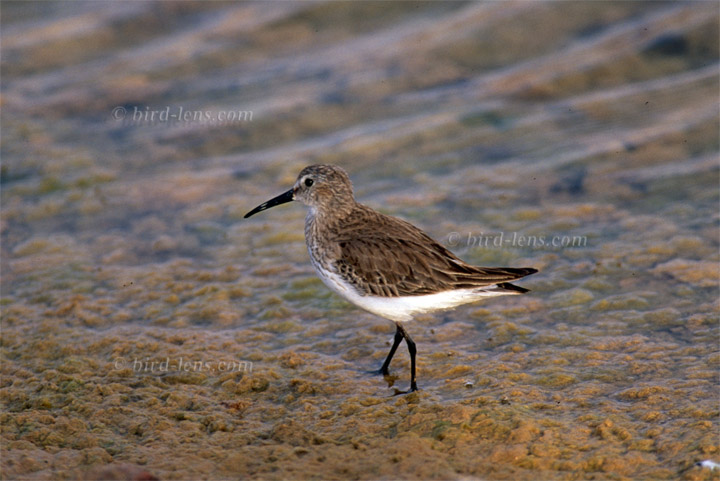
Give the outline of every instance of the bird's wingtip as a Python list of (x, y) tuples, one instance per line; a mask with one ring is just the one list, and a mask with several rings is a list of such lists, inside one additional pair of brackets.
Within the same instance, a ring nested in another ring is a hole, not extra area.
[(530, 291), (531, 290), (506, 282), (502, 283), (496, 284), (497, 288), (502, 289), (500, 290), (510, 291), (507, 293), (518, 293), (516, 294), (526, 293)]

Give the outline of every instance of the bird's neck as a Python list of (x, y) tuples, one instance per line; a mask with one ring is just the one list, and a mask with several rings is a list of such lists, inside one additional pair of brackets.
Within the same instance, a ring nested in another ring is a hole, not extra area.
[(341, 203), (330, 206), (326, 205), (322, 207), (316, 206), (309, 206), (305, 221), (305, 229), (306, 239), (330, 235), (342, 228), (342, 226), (347, 224), (349, 219), (353, 218), (353, 214), (360, 206), (353, 201), (352, 204)]
[(341, 199), (333, 199), (332, 201), (321, 205), (309, 206), (308, 212), (306, 218), (306, 223), (317, 221), (320, 225), (329, 226), (335, 226), (342, 223), (344, 219), (348, 217), (353, 211), (357, 205), (354, 199), (347, 200)]

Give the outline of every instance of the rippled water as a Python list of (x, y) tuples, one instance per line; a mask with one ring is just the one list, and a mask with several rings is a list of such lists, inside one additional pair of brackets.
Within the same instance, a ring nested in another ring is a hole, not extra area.
[[(718, 479), (720, 472), (695, 466), (698, 460), (720, 461), (718, 422), (718, 217), (718, 4), (714, 2), (360, 2), (356, 3), (94, 2), (4, 2), (2, 16), (2, 249), (2, 460), (5, 479), (108, 478), (110, 470), (148, 472), (160, 478), (361, 479)], [(246, 211), (288, 188), (303, 166), (323, 161), (348, 169), (360, 202), (415, 223), (466, 260), (479, 265), (535, 266), (540, 272), (520, 282), (530, 294), (492, 300), (412, 322), (407, 327), (418, 345), (418, 394), (391, 396), (409, 381), (409, 361), (403, 345), (391, 367), (395, 386), (366, 373), (380, 366), (394, 333), (392, 324), (360, 310), (331, 294), (312, 272), (303, 241), (304, 208), (292, 203), (243, 221)]]

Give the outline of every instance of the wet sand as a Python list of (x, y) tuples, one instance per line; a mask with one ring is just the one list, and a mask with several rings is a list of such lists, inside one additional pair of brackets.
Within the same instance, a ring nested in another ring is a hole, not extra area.
[[(104, 3), (4, 2), (2, 20), (1, 268), (2, 378), (1, 449), (3, 479), (102, 479), (114, 468), (126, 478), (147, 479), (474, 479), (551, 480), (720, 479), (720, 471), (694, 466), (701, 459), (719, 462), (718, 233), (718, 7), (714, 2), (400, 3)], [(534, 266), (541, 272), (520, 282), (530, 294), (492, 300), (416, 320), (406, 326), (418, 345), (418, 393), (392, 396), (409, 382), (409, 359), (403, 344), (391, 367), (391, 384), (367, 372), (379, 367), (391, 343), (394, 326), (341, 300), (316, 279), (304, 247), (302, 205), (289, 204), (243, 221), (249, 209), (288, 188), (303, 165), (331, 162), (348, 169), (360, 202), (415, 223), (467, 261), (481, 265)], [(198, 117), (179, 121), (180, 109)], [(236, 122), (218, 120), (232, 112)]]

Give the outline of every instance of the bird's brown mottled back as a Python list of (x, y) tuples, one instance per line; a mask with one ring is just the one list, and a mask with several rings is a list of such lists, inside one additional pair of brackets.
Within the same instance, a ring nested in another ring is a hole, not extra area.
[(347, 215), (317, 229), (315, 234), (324, 238), (323, 244), (334, 246), (326, 251), (327, 263), (334, 265), (337, 273), (361, 291), (384, 297), (425, 295), (449, 290), (480, 288), (516, 280), (536, 271), (529, 268), (482, 268), (467, 264), (413, 225), (402, 220), (379, 213), (361, 204), (357, 204)]

